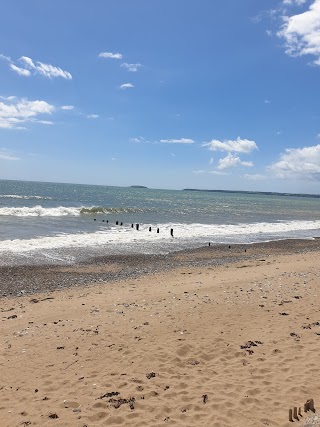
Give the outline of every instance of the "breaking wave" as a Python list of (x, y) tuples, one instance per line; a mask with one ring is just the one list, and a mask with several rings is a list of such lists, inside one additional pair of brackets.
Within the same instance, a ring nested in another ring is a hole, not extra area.
[(149, 209), (136, 208), (124, 207), (119, 208), (113, 207), (82, 207), (80, 211), (81, 214), (98, 214), (102, 213), (106, 214), (121, 213), (141, 213), (149, 211), (149, 212), (153, 210)]
[[(198, 224), (178, 224), (168, 223), (160, 225), (160, 233), (157, 233), (156, 224), (152, 224), (152, 232), (149, 231), (149, 225), (142, 224), (138, 232), (129, 225), (121, 227), (112, 226), (101, 228), (95, 232), (67, 233), (62, 233), (52, 236), (46, 236), (29, 239), (17, 239), (0, 241), (0, 253), (7, 252), (23, 253), (28, 251), (70, 248), (98, 248), (108, 244), (108, 251), (112, 250), (110, 246), (135, 247), (141, 244), (142, 251), (154, 246), (168, 249), (185, 244), (189, 247), (195, 244), (205, 244), (209, 241), (216, 243), (249, 243), (261, 241), (278, 240), (289, 238), (307, 238), (320, 237), (320, 221), (288, 221), (273, 223), (260, 223), (225, 225), (214, 224), (210, 225)], [(174, 240), (171, 236), (171, 228), (174, 228)]]
[(76, 216), (80, 215), (80, 208), (72, 207), (61, 207), (63, 206), (52, 208), (45, 208), (39, 205), (32, 207), (6, 207), (0, 208), (0, 216), (5, 216), (28, 217), (47, 216), (51, 217), (68, 216), (66, 215)]
[(67, 207), (63, 206), (46, 208), (40, 205), (32, 207), (4, 207), (0, 208), (0, 216), (35, 217), (39, 216), (44, 217), (77, 216), (89, 214), (104, 214), (127, 213), (131, 213), (146, 212), (146, 209), (132, 208), (122, 208), (100, 207)]

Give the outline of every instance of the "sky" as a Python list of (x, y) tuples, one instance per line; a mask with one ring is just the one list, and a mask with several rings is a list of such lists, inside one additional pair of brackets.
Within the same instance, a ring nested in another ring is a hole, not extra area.
[(186, 188), (232, 190), (271, 191), (320, 194), (320, 0), (78, 0), (46, 2), (42, 0), (0, 0), (0, 179), (9, 179), (110, 185), (118, 186), (143, 185), (153, 188), (181, 189)]

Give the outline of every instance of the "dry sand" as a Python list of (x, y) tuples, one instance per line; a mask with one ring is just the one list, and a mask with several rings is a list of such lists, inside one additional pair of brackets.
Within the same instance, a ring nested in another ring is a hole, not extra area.
[[(311, 397), (320, 406), (320, 305), (319, 290), (320, 280), (319, 251), (294, 251), (285, 255), (269, 248), (269, 254), (262, 258), (250, 256), (220, 265), (182, 266), (169, 270), (113, 282), (68, 288), (58, 291), (0, 299), (1, 322), (0, 353), (0, 425), (5, 426), (148, 426), (213, 426), (225, 427), (292, 426), (287, 417), (289, 408), (302, 406)], [(295, 424), (302, 426), (309, 414), (304, 414)], [(199, 258), (205, 255), (195, 252), (185, 256)], [(91, 264), (90, 273), (95, 269)]]

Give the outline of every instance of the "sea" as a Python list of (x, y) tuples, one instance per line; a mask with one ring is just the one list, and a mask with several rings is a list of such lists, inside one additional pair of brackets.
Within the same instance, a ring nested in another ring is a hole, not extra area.
[(167, 190), (132, 187), (114, 187), (108, 186), (0, 180), (0, 266), (52, 264), (71, 264), (92, 259), (101, 256), (135, 254), (163, 254), (175, 251), (217, 244), (247, 244), (286, 239), (310, 239), (320, 236), (320, 196), (295, 195), (268, 193), (178, 190)]

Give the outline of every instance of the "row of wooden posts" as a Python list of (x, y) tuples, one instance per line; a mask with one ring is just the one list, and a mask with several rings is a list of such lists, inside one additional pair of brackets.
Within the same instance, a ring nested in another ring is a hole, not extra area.
[[(299, 417), (302, 417), (301, 407), (294, 407), (292, 411), (292, 409), (289, 409), (289, 421), (294, 422), (294, 420), (299, 420)], [(308, 412), (310, 409), (310, 411), (315, 412), (314, 401), (313, 399), (309, 399), (304, 405), (304, 412)]]
[[(139, 231), (140, 224), (138, 222), (135, 226), (136, 230)], [(174, 237), (173, 232), (173, 227), (172, 229), (171, 227), (170, 232), (171, 237)], [(119, 225), (119, 220), (118, 222), (117, 220), (115, 224), (118, 225), (123, 226), (123, 221), (122, 223), (121, 221)], [(109, 220), (102, 220), (102, 222), (110, 223), (109, 222)], [(149, 227), (149, 232), (153, 231), (152, 230), (152, 228), (150, 225)], [(160, 233), (160, 229), (158, 227), (157, 229), (157, 233)], [(132, 228), (134, 228), (134, 224), (132, 222), (131, 227)], [(94, 218), (94, 221), (96, 221), (96, 218)]]

